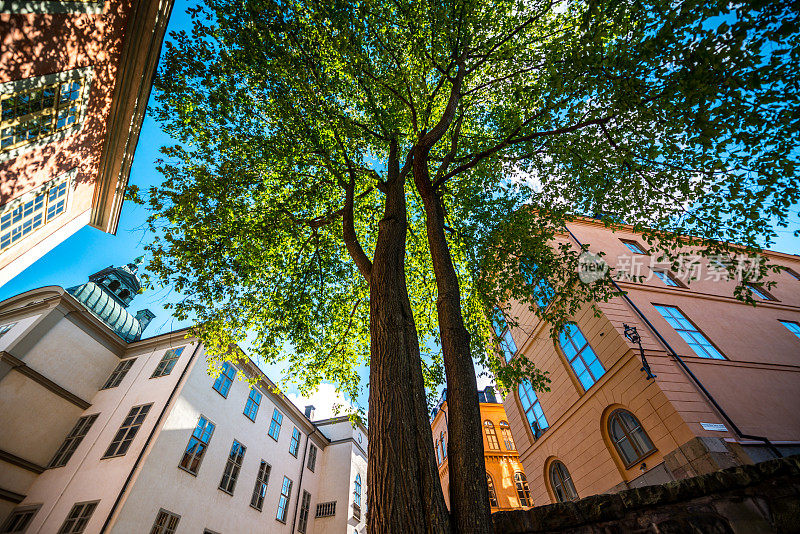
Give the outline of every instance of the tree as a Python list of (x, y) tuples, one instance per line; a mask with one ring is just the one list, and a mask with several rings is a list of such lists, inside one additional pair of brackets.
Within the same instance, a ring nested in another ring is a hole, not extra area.
[[(353, 397), (359, 390), (357, 366), (370, 363), (369, 421), (368, 528), (370, 532), (491, 532), (473, 358), (493, 371), (501, 387), (526, 378), (542, 389), (547, 379), (522, 357), (506, 362), (494, 351), (489, 319), (511, 299), (522, 300), (551, 325), (554, 334), (580, 306), (615, 295), (607, 279), (581, 285), (575, 272), (580, 250), (554, 242), (573, 214), (601, 214), (606, 224), (632, 222), (655, 248), (674, 258), (687, 245), (705, 254), (755, 255), (772, 237), (769, 217), (784, 227), (797, 200), (798, 15), (791, 7), (754, 2), (731, 9), (726, 2), (477, 1), (430, 2), (207, 0), (205, 7), (192, 9), (193, 31), (172, 34), (157, 81), (157, 118), (180, 144), (164, 149), (164, 183), (150, 192), (151, 224), (158, 236), (151, 246), (151, 271), (187, 297), (175, 308), (178, 317), (196, 316), (198, 334), (217, 354), (253, 331), (255, 351), (269, 360), (288, 357), (291, 377), (307, 390), (328, 378)], [(434, 463), (424, 389), (442, 379), (442, 362), (448, 387), (451, 518), (445, 508)], [(419, 354), (436, 343), (442, 354)], [(756, 279), (771, 267), (760, 262)]]

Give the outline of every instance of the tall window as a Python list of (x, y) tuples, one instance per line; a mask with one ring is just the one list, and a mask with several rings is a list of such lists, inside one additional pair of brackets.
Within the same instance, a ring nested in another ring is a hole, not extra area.
[(750, 291), (752, 293), (762, 300), (772, 301), (777, 300), (761, 286), (756, 284), (747, 283), (743, 285), (745, 285)]
[(146, 417), (153, 403), (145, 405), (135, 406), (129, 412), (108, 448), (103, 456), (105, 458), (124, 455), (127, 451)]
[(646, 253), (643, 247), (634, 241), (628, 240), (621, 240), (624, 245), (632, 252), (635, 254), (645, 255)]
[(569, 472), (563, 463), (559, 461), (554, 461), (550, 467), (550, 479), (552, 488), (558, 502), (564, 502), (577, 500), (578, 496), (571, 479)]
[(270, 427), (268, 433), (269, 436), (277, 442), (279, 437), (283, 416), (277, 409), (274, 409), (273, 415), (271, 420)]
[(573, 324), (566, 324), (562, 330), (559, 336), (560, 345), (574, 371), (585, 390), (588, 390), (605, 372), (605, 370), (579, 328)]
[(176, 349), (169, 349), (164, 355), (154, 371), (151, 378), (155, 378), (168, 375), (170, 374), (181, 354), (185, 348), (181, 347)]
[(442, 460), (446, 459), (447, 457), (446, 435), (442, 430), (440, 433), (440, 440), (442, 456)]
[(205, 453), (214, 430), (216, 426), (201, 415), (197, 425), (193, 432), (179, 466), (189, 472), (196, 475)]
[(314, 444), (310, 444), (307, 464), (307, 468), (314, 473), (316, 461), (317, 455), (317, 448)]
[(66, 211), (69, 179), (65, 178), (59, 178), (34, 192), (25, 195), (18, 200), (12, 201), (0, 208), (0, 251), (6, 249)]
[(296, 426), (293, 430), (289, 448), (289, 452), (295, 457), (297, 457), (299, 449), (300, 441), (300, 433)]
[(93, 414), (87, 416), (81, 417), (73, 428), (52, 459), (48, 467), (55, 468), (66, 465), (78, 446), (86, 435), (98, 416), (98, 414)]
[(500, 421), (500, 427), (504, 443), (506, 450), (511, 451), (515, 450), (515, 445), (509, 424), (505, 421)]
[(175, 534), (180, 518), (180, 516), (161, 508), (158, 513), (151, 530), (149, 534)]
[(286, 521), (287, 513), (290, 497), (292, 482), (288, 477), (284, 476), (280, 494), (276, 518), (280, 521), (285, 523)]
[(310, 504), (311, 496), (309, 492), (304, 490), (301, 502), (298, 524), (298, 532), (301, 534), (305, 534), (307, 529), (309, 511), (310, 509)]
[(136, 360), (136, 358), (120, 361), (101, 389), (108, 389), (116, 387), (120, 384)]
[(492, 322), (495, 334), (499, 340), (499, 344), (504, 356), (507, 361), (512, 359), (517, 350), (510, 328), (501, 309), (495, 308), (493, 312)]
[(487, 419), (484, 423), (484, 428), (487, 439), (487, 445), (490, 450), (500, 450), (499, 444), (494, 426), (492, 422)]
[(665, 285), (673, 287), (685, 287), (670, 271), (653, 270), (654, 275), (660, 279)]
[(271, 466), (269, 464), (262, 460), (260, 465), (251, 499), (250, 506), (260, 511), (262, 510), (263, 504), (265, 497), (269, 478), (271, 470)]
[(441, 465), (442, 461), (440, 450), (440, 443), (438, 439), (435, 444), (435, 452), (437, 461), (437, 465)]
[(83, 533), (99, 501), (84, 503), (78, 503), (73, 506), (65, 521), (59, 529), (58, 534), (79, 534)]
[(18, 323), (14, 322), (13, 323), (9, 323), (2, 325), (0, 325), (0, 337), (1, 337), (11, 330)]
[(262, 397), (262, 394), (255, 388), (251, 388), (246, 404), (244, 411), (244, 414), (253, 421), (255, 421)]
[(237, 371), (235, 367), (226, 360), (222, 365), (222, 369), (213, 386), (213, 389), (220, 393), (223, 397), (227, 398), (228, 393), (231, 386), (236, 375)]
[(782, 270), (786, 272), (789, 276), (795, 279), (800, 281), (800, 273), (797, 272), (792, 269), (787, 267), (783, 267)]
[(6, 534), (23, 533), (27, 528), (39, 509), (41, 505), (36, 505), (17, 509), (13, 511), (0, 528), (0, 532)]
[(520, 506), (530, 506), (531, 502), (530, 493), (527, 481), (524, 473), (520, 472), (516, 472), (514, 477), (517, 493), (519, 500)]
[(547, 279), (538, 274), (538, 267), (534, 265), (532, 269), (526, 269), (525, 274), (528, 284), (532, 286), (532, 298), (539, 308), (546, 308), (550, 303), (555, 295), (555, 291), (550, 284)]
[(219, 486), (219, 489), (232, 495), (234, 491), (243, 460), (247, 448), (234, 439)]
[(360, 508), (361, 504), (362, 481), (360, 474), (357, 474), (354, 484), (353, 499), (354, 504)]
[(654, 305), (655, 308), (689, 345), (698, 357), (717, 359), (726, 359), (710, 342), (683, 314), (678, 308), (670, 306), (658, 305)]
[(493, 480), (488, 472), (486, 473), (490, 505), (492, 507), (499, 507), (495, 488), (493, 482)]
[(82, 117), (88, 91), (88, 77), (82, 75), (77, 70), (66, 74), (72, 80), (58, 80), (49, 75), (41, 78), (45, 83), (36, 87), (23, 89), (22, 84), (12, 85), (9, 92), (0, 96), (1, 115), (0, 120), (0, 152), (4, 153), (46, 138), (58, 132), (80, 124)]
[(800, 324), (796, 322), (792, 321), (780, 320), (779, 322), (785, 326), (789, 331), (793, 333), (800, 339)]
[(611, 414), (608, 423), (610, 436), (627, 469), (656, 450), (654, 446), (636, 417), (626, 410), (618, 409)]
[(520, 401), (531, 429), (535, 438), (538, 438), (549, 426), (540, 404), (538, 398), (531, 385), (527, 380), (519, 384), (518, 390)]

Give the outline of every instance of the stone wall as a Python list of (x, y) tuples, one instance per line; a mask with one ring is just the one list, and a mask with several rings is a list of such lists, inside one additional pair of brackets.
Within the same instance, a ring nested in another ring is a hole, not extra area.
[(493, 513), (495, 534), (542, 534), (546, 533), (595, 534), (800, 534), (800, 455), (751, 465), (744, 465), (657, 486), (649, 486), (628, 490), (615, 494), (594, 495), (575, 502), (555, 504), (524, 510)]

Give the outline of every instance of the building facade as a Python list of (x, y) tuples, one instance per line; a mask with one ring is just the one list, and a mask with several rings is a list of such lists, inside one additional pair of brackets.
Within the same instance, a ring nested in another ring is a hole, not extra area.
[[(143, 339), (124, 339), (131, 333), (143, 330), (126, 320), (110, 320), (88, 304), (99, 302), (95, 290), (50, 286), (21, 294), (0, 303), (0, 483), (0, 532), (127, 533), (207, 532), (364, 533), (365, 525), (367, 432), (344, 417), (312, 422), (313, 406), (302, 413), (275, 386), (242, 352), (236, 364), (224, 363), (220, 369), (210, 369), (203, 345), (182, 330)], [(111, 275), (133, 269), (110, 269), (95, 284), (108, 293)]]
[(0, 3), (0, 133), (0, 286), (87, 224), (109, 233), (115, 233), (131, 166), (173, 0), (7, 0)]
[[(498, 401), (492, 387), (487, 387), (478, 393), (478, 397), (483, 431), (484, 455), (491, 511), (522, 509), (533, 506), (526, 476), (519, 457), (503, 404)], [(447, 456), (448, 433), (447, 428), (448, 408), (445, 389), (436, 407), (431, 411), (431, 425), (439, 474), (447, 506), (450, 507), (449, 482), (449, 466)]]
[[(736, 282), (725, 277), (721, 266), (706, 260), (694, 260), (696, 280), (689, 280), (688, 272), (674, 273), (651, 257), (643, 240), (628, 227), (614, 232), (595, 219), (582, 219), (570, 224), (562, 240), (588, 245), (590, 253), (605, 252), (608, 264), (625, 272), (633, 267), (644, 281), (622, 280), (617, 283), (628, 294), (597, 305), (601, 313), (597, 317), (587, 304), (553, 340), (549, 326), (540, 322), (523, 304), (510, 303), (519, 325), (509, 330), (507, 324), (495, 326), (507, 358), (525, 357), (550, 374), (550, 392), (535, 393), (525, 382), (504, 403), (535, 503), (544, 504), (690, 477), (735, 465), (773, 458), (776, 449), (783, 454), (800, 452), (800, 328), (800, 257), (774, 252), (763, 253), (784, 269), (769, 276), (775, 287), (752, 286), (755, 307), (732, 297)], [(655, 377), (649, 379), (642, 353)]]

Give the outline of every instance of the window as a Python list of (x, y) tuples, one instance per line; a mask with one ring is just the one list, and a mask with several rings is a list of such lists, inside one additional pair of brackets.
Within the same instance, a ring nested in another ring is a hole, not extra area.
[(490, 505), (492, 507), (499, 507), (497, 499), (496, 491), (494, 486), (493, 481), (489, 473), (486, 473), (488, 489)]
[(273, 415), (271, 421), (269, 430), (267, 434), (277, 442), (279, 437), (283, 416), (277, 409), (274, 409)]
[(683, 314), (679, 309), (671, 306), (654, 305), (655, 308), (689, 345), (698, 357), (717, 359), (726, 359), (710, 342)]
[(298, 533), (305, 534), (307, 529), (309, 511), (310, 507), (311, 496), (309, 492), (304, 490), (303, 495), (301, 501), (301, 506), (299, 515), (298, 528)]
[(21, 508), (14, 510), (5, 521), (0, 529), (0, 533), (5, 534), (23, 533), (29, 525), (35, 515), (38, 512), (40, 504), (36, 506)]
[(228, 393), (237, 372), (236, 368), (229, 362), (225, 361), (222, 365), (222, 369), (213, 386), (213, 389), (220, 393), (223, 397), (227, 398)]
[(253, 421), (255, 421), (262, 397), (262, 395), (257, 389), (253, 388), (250, 391), (247, 402), (244, 410), (244, 414)]
[(284, 476), (279, 499), (276, 519), (284, 523), (285, 523), (289, 504), (292, 481), (288, 477)]
[(538, 398), (531, 385), (527, 380), (519, 384), (518, 390), (520, 401), (535, 439), (537, 439), (549, 426), (540, 404)]
[(57, 178), (36, 191), (27, 194), (6, 204), (0, 211), (0, 250), (6, 249), (66, 211), (68, 191), (69, 177), (74, 174), (71, 170), (66, 177)]
[(198, 423), (191, 436), (184, 454), (179, 465), (179, 467), (191, 473), (196, 475), (203, 458), (211, 437), (216, 426), (204, 417), (200, 416)]
[(789, 331), (793, 333), (800, 339), (800, 324), (796, 322), (792, 321), (779, 320), (779, 322), (783, 324)]
[(796, 280), (800, 280), (800, 273), (797, 272), (787, 267), (782, 267), (782, 268), (788, 275)]
[(103, 456), (105, 458), (124, 455), (127, 451), (136, 435), (150, 409), (152, 404), (134, 406), (129, 412), (108, 448)]
[(0, 325), (0, 337), (1, 337), (11, 330), (17, 324), (15, 321), (14, 323), (10, 323), (2, 325)]
[(498, 450), (500, 449), (498, 440), (494, 426), (492, 422), (487, 419), (484, 423), (484, 428), (487, 440), (487, 445), (490, 450)]
[(120, 384), (136, 360), (136, 358), (120, 361), (101, 389), (108, 389), (116, 387)]
[(289, 452), (295, 457), (297, 457), (300, 443), (300, 433), (296, 426), (293, 430), (289, 448)]
[(527, 481), (524, 473), (520, 472), (516, 472), (514, 477), (517, 493), (519, 500), (520, 506), (530, 506), (531, 502), (530, 493)]
[(446, 459), (447, 457), (446, 436), (446, 435), (443, 430), (440, 433), (440, 440), (442, 456), (442, 460)]
[(675, 287), (685, 287), (671, 272), (665, 271), (653, 270), (653, 273), (668, 286)]
[(328, 502), (320, 503), (317, 504), (315, 517), (319, 518), (322, 517), (329, 517), (335, 515), (336, 507), (336, 501), (332, 501)]
[(271, 471), (271, 466), (262, 459), (260, 465), (251, 499), (250, 506), (260, 511), (262, 510), (263, 504), (265, 497), (269, 478)]
[(354, 484), (353, 499), (353, 503), (360, 508), (361, 504), (362, 488), (362, 482), (360, 474), (357, 474)]
[(59, 530), (57, 534), (79, 534), (83, 533), (99, 501), (84, 503), (78, 503), (73, 506), (65, 521)]
[(440, 452), (440, 442), (437, 440), (435, 443), (435, 452), (437, 461), (437, 465), (441, 465), (442, 460)]
[(506, 360), (512, 359), (517, 350), (510, 328), (502, 311), (495, 307), (492, 322), (495, 334), (499, 340), (499, 344)]
[(308, 459), (307, 463), (307, 467), (310, 471), (314, 472), (315, 468), (317, 453), (317, 448), (314, 444), (310, 444)]
[(247, 448), (234, 439), (219, 486), (219, 489), (232, 495), (234, 491), (243, 460)]
[(506, 450), (511, 451), (515, 450), (515, 445), (509, 424), (505, 421), (500, 421), (500, 427), (504, 443)]
[(635, 254), (645, 255), (647, 254), (644, 249), (641, 245), (635, 241), (627, 240), (621, 240), (624, 245), (632, 252)]
[(75, 69), (75, 70), (34, 78), (25, 79), (0, 85), (0, 108), (2, 109), (0, 119), (0, 153), (7, 155), (4, 160), (17, 155), (22, 147), (40, 146), (48, 142), (53, 141), (80, 127), (85, 115), (86, 100), (91, 77), (91, 69)]
[(610, 435), (615, 447), (625, 463), (626, 469), (648, 456), (656, 450), (637, 418), (627, 411), (619, 409), (613, 412), (609, 418), (608, 426)]
[(159, 363), (151, 376), (153, 378), (169, 375), (174, 367), (183, 350), (183, 347), (175, 349), (171, 349), (166, 352)]
[(174, 534), (176, 530), (181, 516), (160, 508), (152, 528), (149, 534)]
[(756, 284), (747, 283), (743, 284), (748, 288), (750, 292), (754, 294), (759, 298), (763, 300), (772, 301), (777, 300), (762, 287)]
[(66, 465), (78, 446), (86, 435), (98, 416), (98, 414), (92, 414), (80, 418), (68, 435), (52, 459), (48, 466), (50, 468), (56, 468)]
[(580, 330), (575, 324), (566, 324), (559, 336), (560, 345), (584, 389), (587, 390), (605, 373), (605, 370)]
[(563, 463), (559, 461), (554, 461), (550, 467), (550, 479), (553, 491), (558, 502), (564, 502), (577, 500), (578, 496), (571, 479), (569, 472)]
[(537, 274), (538, 267), (534, 266), (532, 270), (526, 273), (526, 279), (533, 289), (533, 295), (532, 296), (538, 307), (545, 308), (549, 305), (555, 295), (555, 291), (550, 284), (547, 279)]

